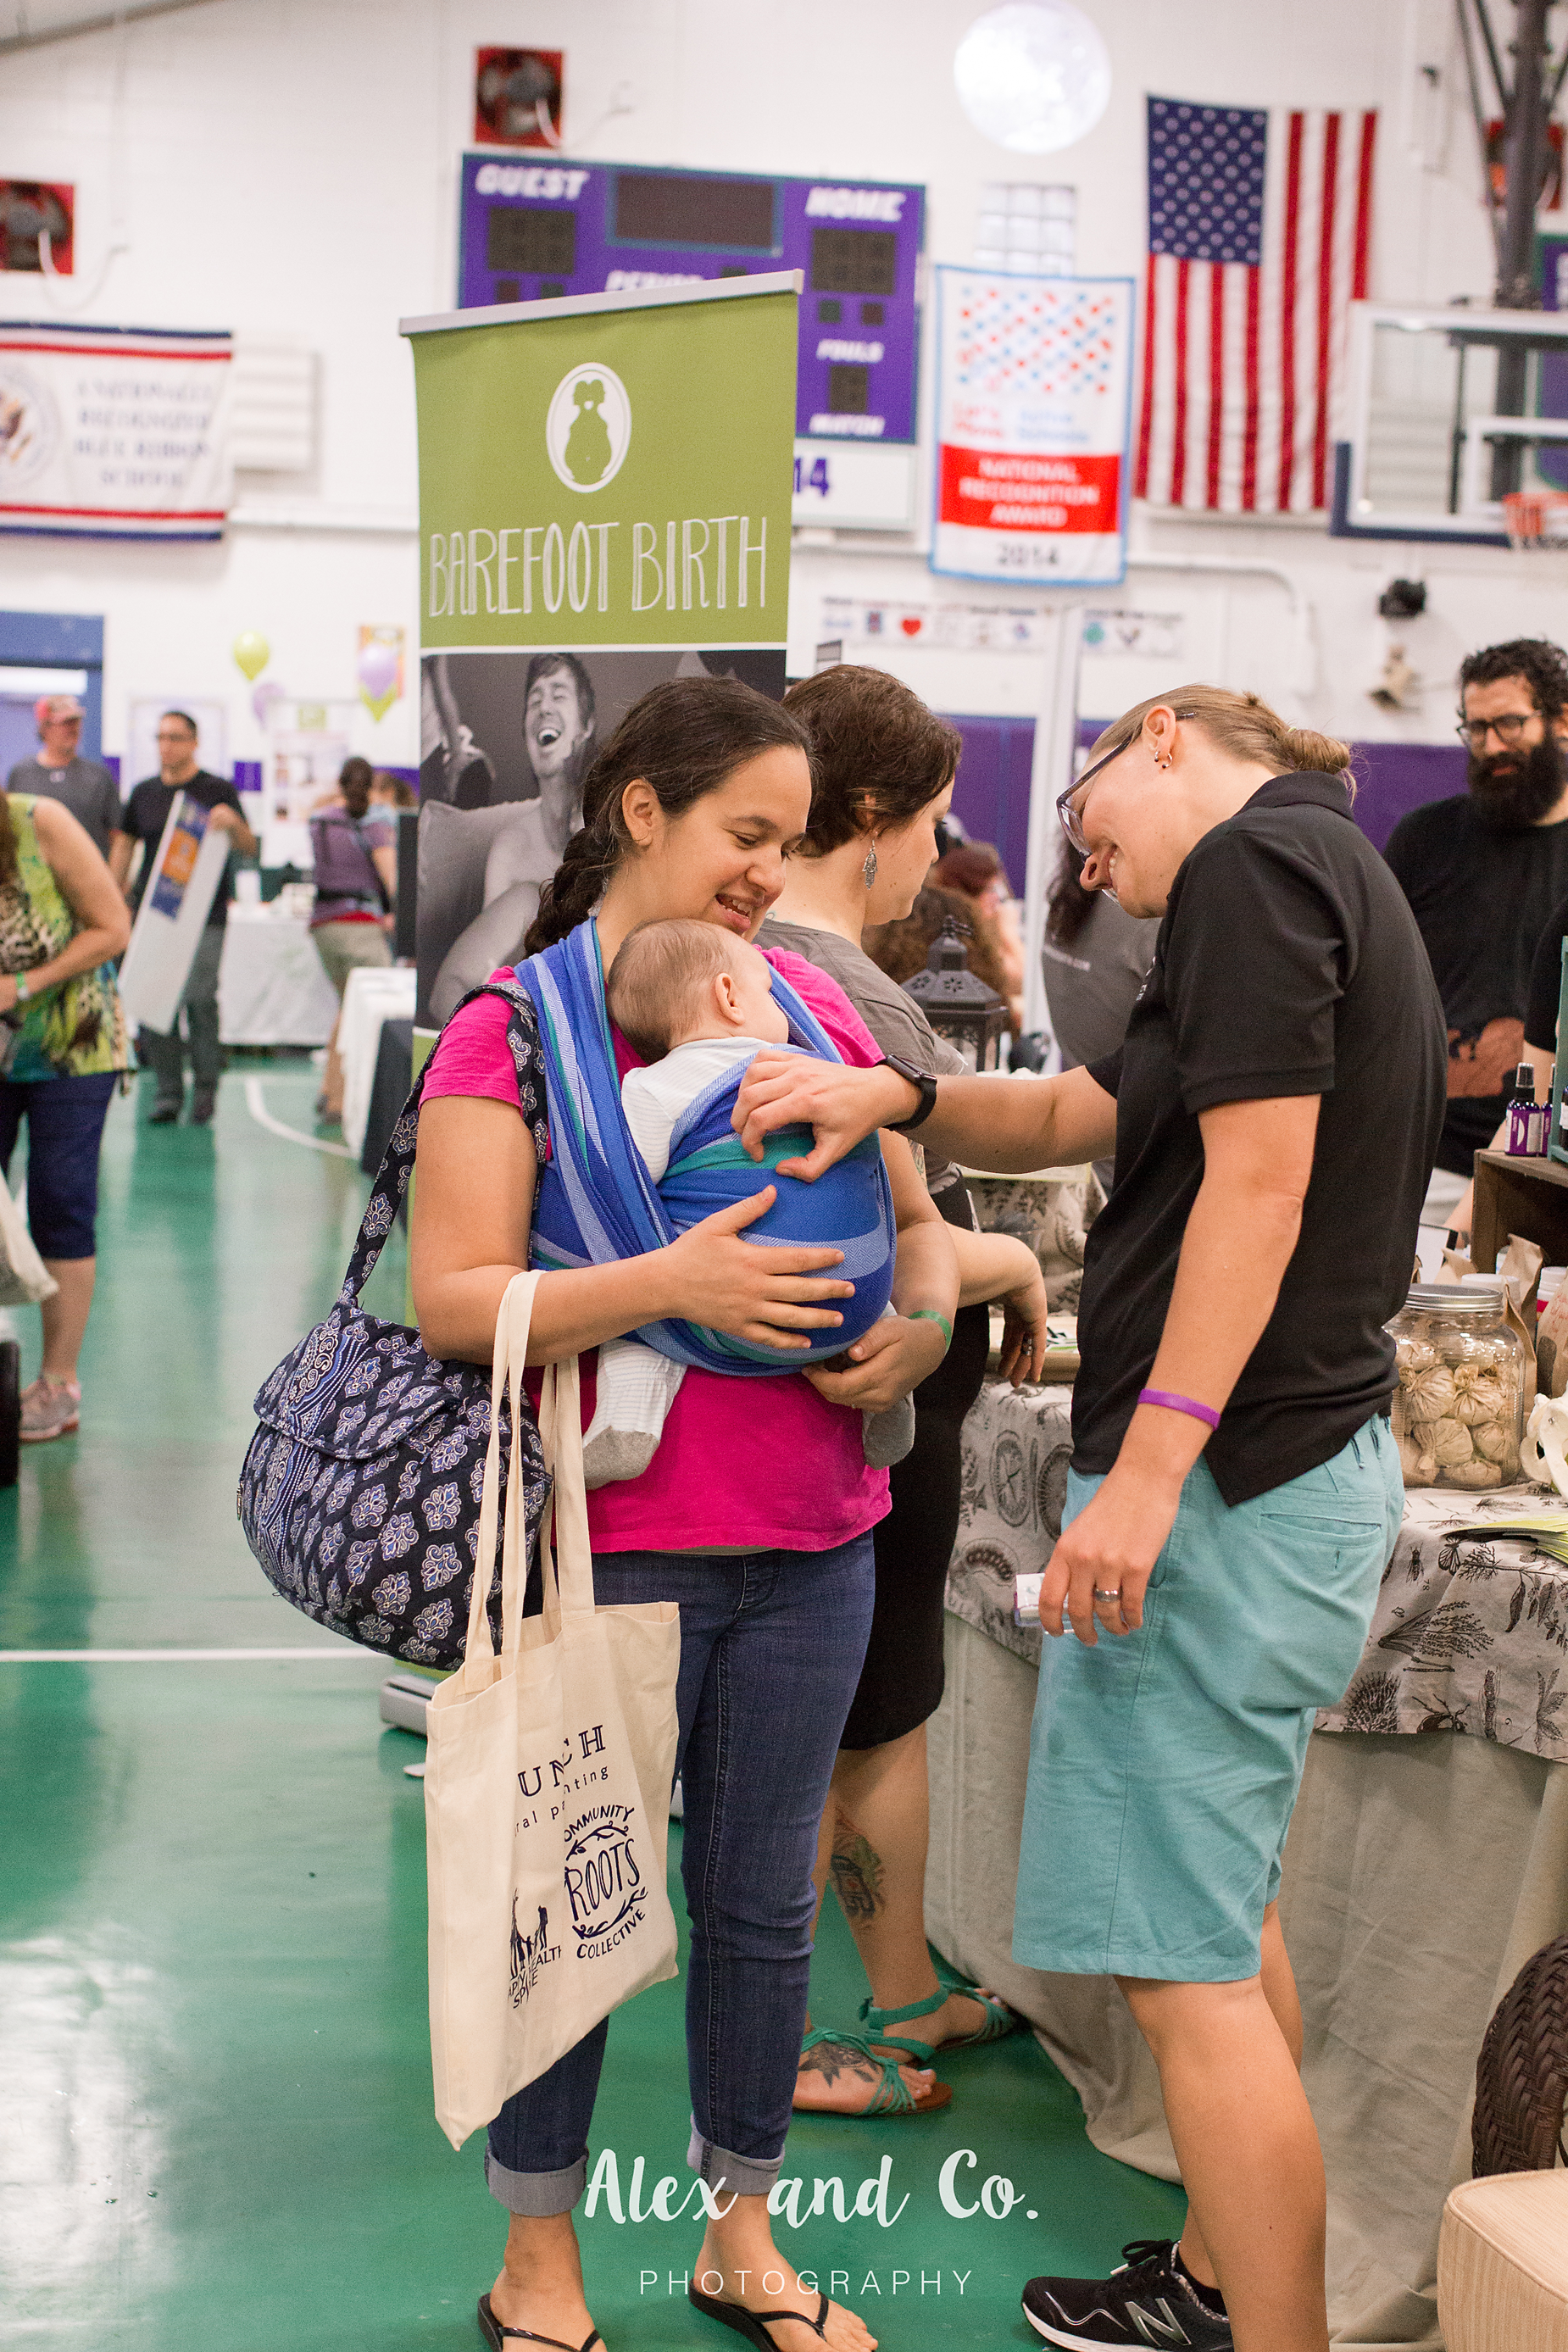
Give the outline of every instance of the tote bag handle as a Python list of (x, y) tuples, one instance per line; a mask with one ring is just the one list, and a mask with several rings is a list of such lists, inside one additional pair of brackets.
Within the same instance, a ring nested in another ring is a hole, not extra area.
[(502, 1654), (516, 1651), (521, 1633), (526, 1554), (521, 1524), (522, 1479), (520, 1465), (521, 1382), (538, 1273), (525, 1272), (511, 1278), (498, 1310), (492, 1364), (489, 1437), (485, 1465), (465, 1652), (465, 1669), (492, 1666), (497, 1656), (490, 1633), (487, 1605), (497, 1547), (501, 1406), (510, 1391), (511, 1441), (504, 1538), (501, 1549)]
[(547, 1531), (542, 1538), (541, 1558), (548, 1612), (553, 1598), (556, 1609), (570, 1613), (593, 1613), (595, 1600), (582, 1438), (578, 1358), (573, 1356), (547, 1366), (539, 1423), (545, 1462), (552, 1475), (552, 1512), (554, 1549), (552, 1568)]
[[(498, 1531), (500, 1406), (504, 1396), (510, 1403), (511, 1448), (501, 1554), (502, 1658), (514, 1656), (521, 1643), (527, 1556), (520, 1439), (524, 1402), (522, 1381), (538, 1272), (519, 1273), (508, 1285), (498, 1312), (492, 1370), (490, 1431), (485, 1466), (464, 1665), (490, 1666), (496, 1658), (486, 1606)], [(552, 1635), (559, 1630), (562, 1611), (592, 1612), (595, 1603), (583, 1455), (578, 1360), (574, 1355), (545, 1366), (539, 1423), (545, 1462), (553, 1480), (551, 1499), (541, 1528), (540, 1553), (545, 1628)]]

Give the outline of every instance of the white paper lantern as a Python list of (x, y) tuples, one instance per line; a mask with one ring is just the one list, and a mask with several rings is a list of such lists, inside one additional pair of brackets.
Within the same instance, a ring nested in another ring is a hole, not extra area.
[(1018, 152), (1041, 154), (1068, 146), (1087, 133), (1105, 111), (1110, 90), (1110, 57), (1097, 26), (1068, 0), (1012, 0), (977, 18), (959, 43), (954, 60), (954, 79), (961, 104), (973, 125), (994, 142)]

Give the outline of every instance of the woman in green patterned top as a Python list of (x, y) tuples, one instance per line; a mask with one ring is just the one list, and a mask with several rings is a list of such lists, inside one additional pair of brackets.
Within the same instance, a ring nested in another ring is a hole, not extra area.
[(6, 1180), (23, 1118), (28, 1124), (28, 1206), (31, 1233), (58, 1290), (43, 1303), (43, 1360), (40, 1375), (22, 1395), (22, 1435), (27, 1443), (60, 1436), (78, 1427), (80, 1396), (76, 1367), (93, 1295), (99, 1151), (109, 1101), (129, 1063), (126, 1026), (111, 965), (130, 939), (130, 916), (107, 864), (77, 817), (52, 798), (0, 794), (0, 1175)]

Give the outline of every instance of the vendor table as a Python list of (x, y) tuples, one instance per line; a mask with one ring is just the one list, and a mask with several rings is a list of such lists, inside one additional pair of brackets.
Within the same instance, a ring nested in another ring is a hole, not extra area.
[[(360, 1160), (362, 1172), (374, 1178), (378, 1172), (395, 1124), (412, 1088), (413, 1019), (384, 1018), (381, 1024), (375, 1066), (365, 1120)], [(406, 1200), (400, 1208), (400, 1216), (406, 1212)]]
[(356, 1160), (363, 1151), (384, 1022), (390, 1020), (414, 1020), (416, 974), (412, 967), (362, 967), (350, 971), (344, 992), (336, 1045), (343, 1079), (342, 1122), (344, 1141)]
[(236, 900), (229, 908), (219, 978), (220, 1035), (224, 1045), (256, 1046), (289, 1045), (316, 1047), (328, 1042), (338, 1012), (338, 998), (322, 967), (307, 922), (268, 906), (248, 907)]
[[(1568, 1925), (1568, 1574), (1520, 1543), (1458, 1535), (1460, 1526), (1564, 1506), (1549, 1489), (1520, 1487), (1483, 1499), (1436, 1492), (1412, 1494), (1364, 1654), (1342, 1707), (1320, 1717), (1287, 1850), (1280, 1910), (1305, 2012), (1305, 2080), (1324, 2146), (1328, 2181), (1331, 2332), (1339, 2347), (1437, 2347), (1435, 2258), (1444, 2196), (1469, 2169), (1469, 2106), (1479, 2045), (1494, 2005), (1527, 1958)], [(964, 1428), (963, 1513), (948, 1584), (947, 1693), (931, 1728), (932, 1836), (926, 1903), (928, 1934), (946, 1956), (1016, 2005), (1082, 2097), (1090, 2137), (1105, 2151), (1161, 2178), (1178, 2178), (1152, 2062), (1110, 1979), (1050, 1975), (1017, 1965), (1010, 1956), (1016, 1864), (1041, 1633), (1012, 1623), (1012, 1576), (1047, 1562), (1058, 1530), (1069, 1445), (1068, 1390), (1010, 1391), (998, 1383), (984, 1389)]]

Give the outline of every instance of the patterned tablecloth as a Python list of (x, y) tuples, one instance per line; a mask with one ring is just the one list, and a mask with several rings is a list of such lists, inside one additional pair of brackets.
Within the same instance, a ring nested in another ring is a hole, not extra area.
[(1005, 1381), (988, 1381), (963, 1424), (961, 1517), (947, 1583), (947, 1609), (1014, 1654), (1037, 1665), (1044, 1635), (1039, 1627), (1021, 1628), (1014, 1622), (1014, 1580), (1017, 1574), (1043, 1570), (1059, 1533), (1071, 1453), (1071, 1388), (1026, 1387), (1016, 1391)]
[(1521, 1485), (1481, 1497), (1434, 1490), (1414, 1490), (1407, 1496), (1400, 1538), (1383, 1583), (1367, 1647), (1342, 1706), (1319, 1716), (1320, 1730), (1388, 1734), (1460, 1733), (1568, 1762), (1568, 1570), (1524, 1541), (1460, 1536), (1459, 1528), (1552, 1513), (1568, 1522), (1568, 1507), (1552, 1488)]
[[(1385, 1573), (1365, 1651), (1342, 1706), (1320, 1714), (1318, 1729), (1385, 1734), (1459, 1733), (1568, 1762), (1568, 1570), (1521, 1541), (1459, 1537), (1461, 1527), (1554, 1512), (1568, 1522), (1568, 1505), (1550, 1488), (1521, 1485), (1481, 1498), (1428, 1489), (1410, 1492), (1393, 1560)], [(1046, 1567), (1059, 1531), (1070, 1453), (1070, 1388), (1012, 1388), (989, 1381), (963, 1424), (961, 1517), (947, 1585), (947, 1610), (1015, 1655), (1037, 1664), (1043, 1633), (1014, 1623), (1014, 1578)]]
[(966, 1172), (965, 1179), (982, 1230), (1010, 1234), (1025, 1240), (1039, 1258), (1051, 1310), (1077, 1315), (1087, 1234), (1107, 1197), (1091, 1165), (1041, 1171), (1024, 1177), (999, 1177)]

